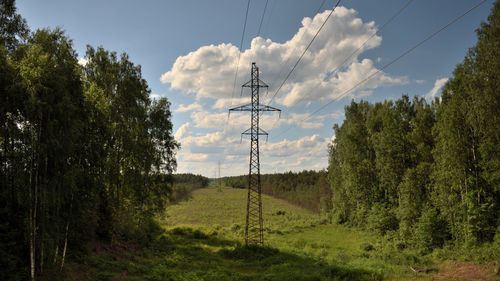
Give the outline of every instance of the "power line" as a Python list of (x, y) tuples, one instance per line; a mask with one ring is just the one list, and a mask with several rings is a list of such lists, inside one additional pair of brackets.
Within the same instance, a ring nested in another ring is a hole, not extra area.
[(483, 0), (460, 15), (425, 38), (421, 41), (416, 44), (388, 63), (364, 79), (360, 81), (353, 87), (345, 91), (339, 96), (314, 111), (305, 118), (298, 122), (290, 126), (285, 130), (277, 136), (281, 136), (293, 127), (294, 127), (308, 120), (313, 116), (328, 106), (335, 101), (343, 97), (363, 84), (385, 69), (417, 48), (428, 41), (447, 28), (475, 9), (482, 5), (487, 0)]
[(242, 35), (241, 37), (239, 54), (238, 55), (237, 66), (234, 78), (233, 88), (231, 98), (231, 107), (232, 105), (232, 100), (233, 100), (236, 83), (239, 65), (243, 44), (244, 37), (247, 23), (249, 7), (250, 5), (250, 0), (248, 0), (247, 5), (245, 18)]
[(290, 76), (309, 48), (312, 44), (315, 39), (326, 23), (337, 7), (340, 4), (341, 0), (338, 0), (337, 2), (327, 17), (310, 42), (297, 61), (292, 68), (284, 80), (274, 94), (268, 103), (269, 106), (272, 102), (274, 98)]
[[(266, 12), (268, 4), (268, 1), (270, 0), (266, 0), (265, 6), (262, 14), (258, 30), (258, 32), (256, 37), (259, 37), (261, 32), (261, 29)], [(251, 62), (253, 62), (254, 56), (254, 54), (252, 54), (251, 58)]]
[(261, 29), (265, 15), (267, 9), (268, 3), (269, 0), (266, 0), (266, 1), (264, 9), (260, 22), (258, 31), (257, 36), (259, 36), (260, 35)]
[(326, 1), (327, 0), (323, 0), (320, 6), (316, 12), (315, 14), (318, 14), (322, 8)]
[(269, 11), (268, 16), (266, 22), (264, 24), (264, 30), (262, 30), (262, 34), (265, 34), (266, 32), (266, 28), (269, 24), (269, 23), (272, 18), (272, 17), (276, 4), (277, 1), (275, 0), (274, 2), (273, 0), (270, 8), (270, 13)]
[[(282, 68), (277, 76), (276, 81), (281, 77), (281, 75), (283, 71), (288, 64), (289, 61), (291, 57), (292, 56), (288, 56), (287, 59), (283, 65), (283, 68)], [(327, 0), (323, 0), (319, 7), (314, 15), (315, 16), (320, 12), (326, 1)], [(274, 8), (275, 1), (274, 3), (273, 1), (273, 5), (271, 11), (271, 15)], [(295, 45), (293, 52), (291, 53), (295, 53), (295, 51), (297, 48)], [(273, 81), (273, 85), (274, 83), (275, 81)], [(270, 101), (269, 103), (266, 104), (270, 104)], [(268, 100), (271, 101), (271, 100), (272, 99)]]
[[(344, 59), (344, 61), (340, 64), (332, 71), (329, 72), (331, 73), (335, 73), (348, 61), (364, 47), (374, 36), (378, 34), (390, 23), (405, 9), (410, 5), (413, 0), (408, 0), (404, 6), (403, 6), (394, 14), (374, 33), (366, 40), (355, 50), (348, 56)], [(295, 104), (298, 104), (304, 100), (306, 96), (302, 96)], [(318, 82), (310, 92), (314, 92), (317, 87), (322, 83)]]

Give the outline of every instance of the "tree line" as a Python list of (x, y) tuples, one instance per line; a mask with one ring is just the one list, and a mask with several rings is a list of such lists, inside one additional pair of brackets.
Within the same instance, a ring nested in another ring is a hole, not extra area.
[(405, 96), (395, 101), (379, 102), (372, 104), (365, 101), (353, 102), (345, 108), (345, 119), (342, 124), (334, 126), (335, 138), (330, 148), (328, 176), (333, 192), (333, 212), (337, 222), (357, 226), (365, 226), (384, 235), (391, 235), (402, 247), (413, 246), (429, 251), (446, 243), (457, 245), (472, 245), (500, 239), (500, 78), (500, 1), (496, 1), (487, 22), (482, 24), (477, 31), (478, 42), (466, 55), (463, 62), (457, 65), (450, 80), (444, 86), (441, 98), (428, 103), (425, 99)]
[[(331, 197), (332, 195), (330, 187), (327, 181), (327, 171), (321, 171), (305, 170), (300, 172), (294, 172), (290, 171), (285, 173), (269, 174), (261, 175), (261, 183), (262, 193), (281, 199), (310, 210), (317, 213), (327, 213), (331, 207)], [(248, 175), (230, 177), (222, 178), (226, 185), (235, 188), (247, 188), (248, 184)]]
[(61, 29), (42, 29), (31, 32), (23, 18), (17, 13), (13, 0), (0, 0), (0, 221), (0, 280), (44, 279), (62, 270), (69, 253), (83, 250), (85, 243), (93, 239), (113, 241), (142, 226), (165, 205), (171, 191), (172, 179), (170, 175), (176, 167), (175, 152), (179, 145), (172, 136), (170, 104), (166, 98), (151, 100), (148, 84), (142, 77), (140, 66), (131, 62), (127, 54), (118, 55), (101, 47), (88, 46), (85, 54), (86, 64), (80, 65), (71, 40)]
[(189, 173), (183, 173), (179, 174), (173, 174), (173, 181), (174, 183), (172, 188), (172, 192), (170, 200), (170, 203), (176, 203), (183, 200), (190, 198), (192, 191), (203, 188), (207, 187), (209, 183), (209, 179), (206, 177), (201, 175), (197, 175)]

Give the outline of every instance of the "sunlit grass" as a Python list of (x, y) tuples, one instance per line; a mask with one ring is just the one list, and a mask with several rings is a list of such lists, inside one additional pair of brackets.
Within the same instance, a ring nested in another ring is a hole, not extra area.
[[(265, 232), (265, 245), (278, 249), (283, 252), (305, 257), (356, 270), (368, 271), (388, 279), (404, 279), (417, 277), (409, 269), (409, 265), (414, 265), (426, 262), (409, 252), (403, 252), (386, 245), (381, 245), (374, 236), (370, 233), (342, 226), (329, 224), (326, 219), (305, 209), (295, 206), (284, 201), (263, 195), (263, 212)], [(168, 228), (183, 226), (195, 228), (216, 235), (221, 239), (227, 239), (243, 243), (244, 228), (246, 211), (246, 189), (223, 189), (219, 191), (215, 188), (208, 188), (194, 191), (191, 199), (169, 207), (162, 219), (162, 223)]]
[(265, 232), (265, 247), (243, 247), (243, 241), (246, 206), (246, 190), (225, 188), (220, 191), (216, 188), (207, 188), (194, 191), (190, 199), (168, 207), (158, 221), (161, 226), (152, 232), (156, 234), (131, 240), (143, 244), (135, 250), (128, 249), (119, 244), (108, 245), (108, 250), (83, 257), (82, 263), (70, 265), (75, 274), (68, 274), (66, 280), (327, 280), (419, 280), (432, 277), (424, 274), (417, 275), (409, 270), (409, 265), (423, 264), (425, 261), (408, 251), (400, 251), (380, 242), (370, 233), (329, 223), (326, 219), (305, 209), (292, 205), (284, 201), (263, 195), (263, 209)]

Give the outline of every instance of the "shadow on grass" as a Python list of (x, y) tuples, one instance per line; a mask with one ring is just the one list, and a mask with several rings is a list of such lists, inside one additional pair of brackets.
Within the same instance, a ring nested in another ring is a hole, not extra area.
[(99, 255), (91, 256), (85, 264), (92, 267), (87, 271), (92, 273), (88, 280), (114, 280), (118, 277), (125, 277), (117, 280), (147, 280), (151, 281), (162, 280), (304, 280), (379, 280), (383, 278), (378, 274), (357, 269), (332, 265), (320, 260), (289, 253), (281, 252), (277, 249), (269, 247), (251, 246), (242, 246), (240, 242), (220, 239), (213, 235), (208, 235), (200, 231), (187, 228), (176, 228), (158, 236), (148, 247), (143, 249), (143, 254), (128, 260), (120, 260), (112, 255)]

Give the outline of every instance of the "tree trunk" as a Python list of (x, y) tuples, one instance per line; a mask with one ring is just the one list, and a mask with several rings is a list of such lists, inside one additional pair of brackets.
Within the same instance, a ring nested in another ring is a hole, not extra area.
[(70, 221), (72, 212), (72, 204), (74, 196), (74, 193), (71, 193), (71, 198), (69, 212), (70, 212), (70, 216), (67, 221), (65, 232), (65, 238), (63, 250), (62, 255), (61, 266), (60, 270), (62, 271), (64, 265), (66, 252), (67, 250), (67, 242), (68, 238), (69, 226)]
[[(43, 275), (43, 271), (44, 255), (44, 244), (43, 237), (44, 235), (42, 234), (40, 238), (40, 271), (40, 275)], [(44, 232), (42, 231), (41, 231), (42, 233)]]
[(62, 255), (61, 265), (60, 270), (62, 271), (63, 269), (67, 247), (67, 241), (69, 226), (69, 219), (66, 225), (65, 239), (64, 244)]
[(53, 264), (55, 265), (57, 262), (58, 251), (59, 249), (57, 244), (55, 251)]

